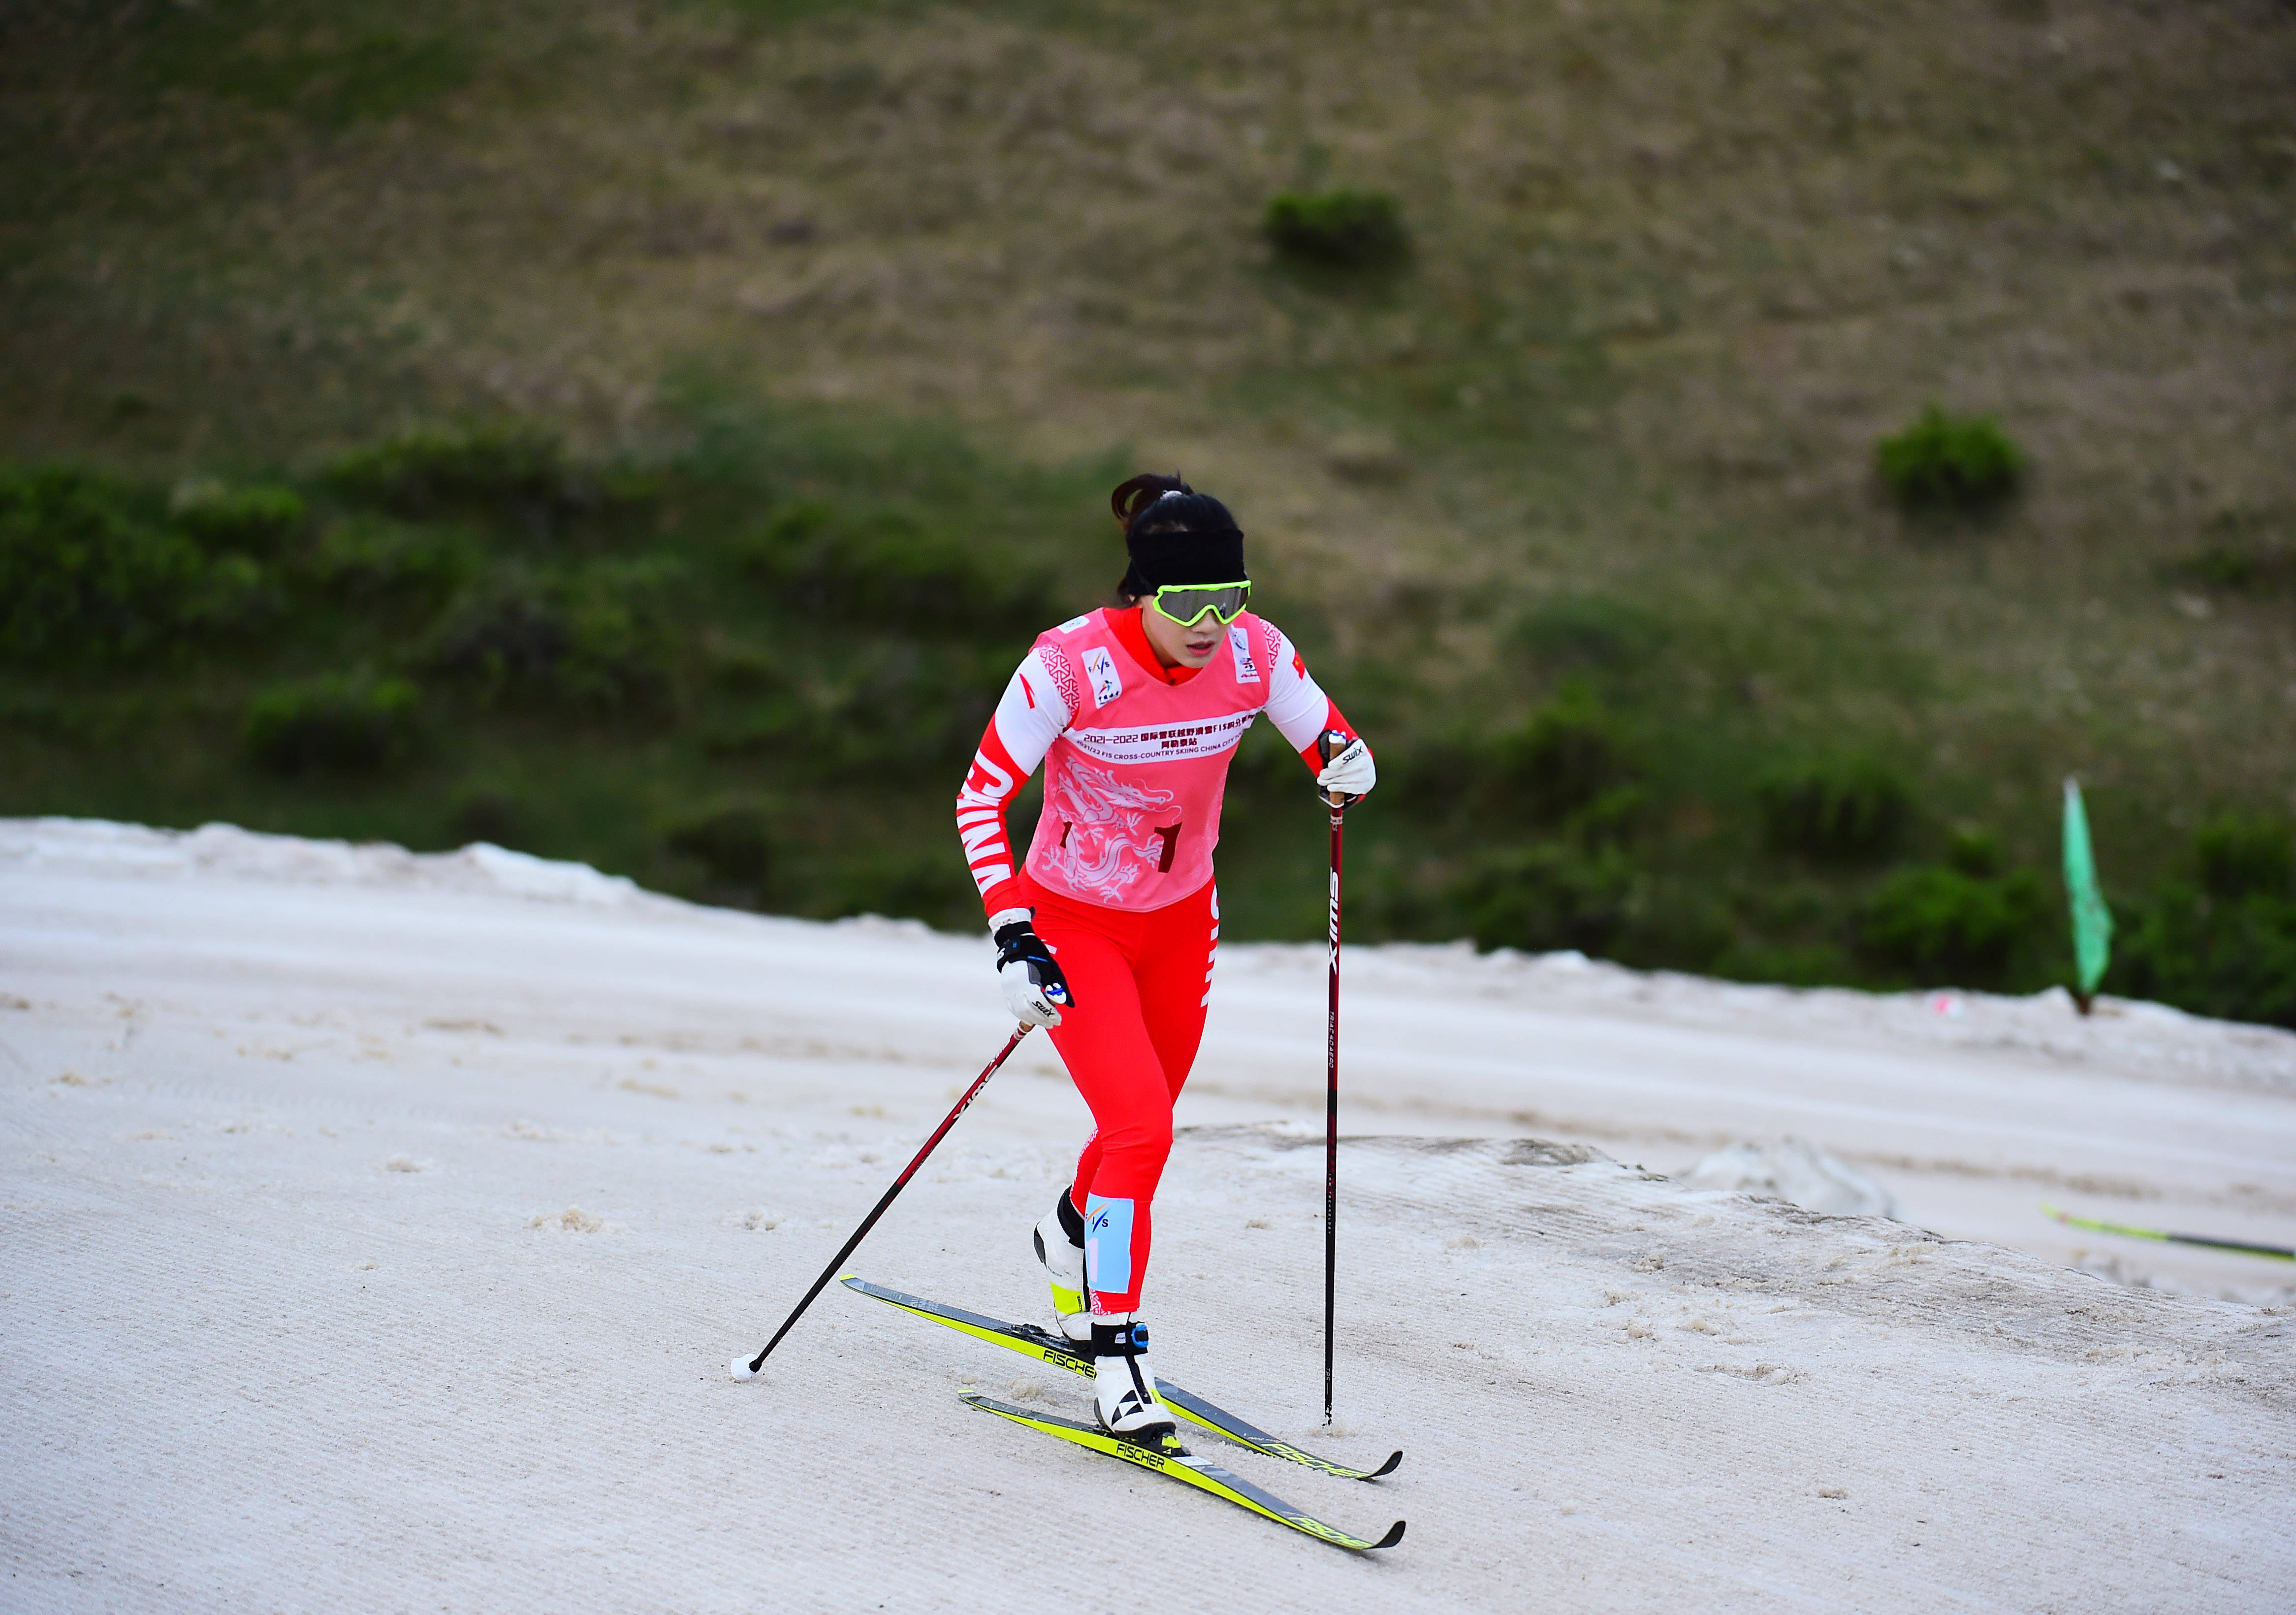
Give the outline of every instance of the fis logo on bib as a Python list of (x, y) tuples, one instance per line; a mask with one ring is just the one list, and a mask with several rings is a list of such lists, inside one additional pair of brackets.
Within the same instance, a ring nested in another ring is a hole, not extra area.
[(1103, 707), (1121, 695), (1123, 687), (1111, 652), (1103, 646), (1092, 646), (1084, 652), (1083, 662), (1091, 684), (1095, 708)]
[(1261, 676), (1250, 647), (1249, 636), (1241, 623), (1230, 626), (1229, 632), (1232, 652), (1237, 680), (1241, 683), (1260, 683)]

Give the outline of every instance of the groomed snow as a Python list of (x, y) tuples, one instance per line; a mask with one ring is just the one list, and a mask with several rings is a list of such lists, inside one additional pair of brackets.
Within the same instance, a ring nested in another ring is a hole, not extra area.
[[(2120, 1003), (2083, 1021), (2061, 997), (1791, 993), (1445, 947), (1349, 954), (1339, 1424), (1320, 1426), (1322, 949), (1230, 947), (1160, 1212), (1149, 1303), (1160, 1371), (1292, 1438), (1361, 1463), (1405, 1447), (1402, 1471), (1375, 1486), (1332, 1480), (1202, 1439), (1198, 1450), (1353, 1530), (1411, 1521), (1403, 1546), (1362, 1561), (961, 1406), (958, 1388), (1078, 1411), (1078, 1383), (832, 1288), (754, 1382), (729, 1380), (1006, 1032), (982, 942), (880, 921), (823, 926), (686, 907), (589, 871), (481, 847), (439, 857), (251, 835), (47, 820), (0, 822), (1, 1536), (11, 1609), (894, 1610), (2281, 1610), (2295, 1606), (2296, 1381), (2285, 1265), (2077, 1234), (2038, 1208), (2296, 1244), (2296, 1037)], [(1029, 1040), (852, 1264), (883, 1282), (1009, 1316), (1036, 1316), (1028, 1241), (1086, 1124), (1046, 1040)], [(1833, 1217), (1678, 1180), (1709, 1153), (1793, 1136), (1829, 1152), (1895, 1196), (1903, 1221)]]

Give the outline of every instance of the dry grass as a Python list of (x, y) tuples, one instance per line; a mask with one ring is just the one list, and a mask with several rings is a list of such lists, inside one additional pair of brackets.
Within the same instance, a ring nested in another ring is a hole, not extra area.
[[(1711, 644), (1679, 701), (1737, 712), (1784, 748), (1849, 737), (1911, 759), (1959, 809), (2039, 824), (2053, 776), (2076, 767), (2106, 785), (2098, 810), (2126, 838), (2199, 798), (2295, 802), (2296, 641), (2286, 602), (2180, 594), (2160, 572), (2228, 512), (2289, 535), (2296, 250), (2286, 206), (2296, 168), (2296, 11), (2274, 0), (1938, 0), (1932, 4), (1241, 4), (930, 7), (279, 6), (266, 33), (152, 7), (18, 40), (6, 114), (26, 168), (8, 184), (0, 428), (15, 453), (93, 453), (163, 465), (299, 457), (409, 417), (508, 410), (556, 417), (595, 447), (644, 440), (666, 377), (692, 366), (784, 396), (958, 417), (1022, 455), (1059, 458), (1121, 442), (1233, 495), (1277, 580), (1331, 601), (1342, 641), (1379, 644), (1418, 608), (1423, 657), (1465, 692), (1488, 670), (1492, 626), (1522, 600), (1595, 590), (1636, 598)], [(1997, 412), (2038, 468), (2025, 505), (1992, 532), (1942, 537), (1901, 528), (1869, 488), (1871, 445), (1928, 400)], [(1390, 292), (1338, 298), (1292, 283), (1268, 263), (1255, 222), (1272, 191), (1326, 181), (1390, 189), (1416, 233), (1416, 269)], [(231, 88), (248, 62), (326, 58), (363, 28), (453, 41), (468, 72), (414, 86), (394, 114), (328, 121), (309, 94), (265, 108)]]

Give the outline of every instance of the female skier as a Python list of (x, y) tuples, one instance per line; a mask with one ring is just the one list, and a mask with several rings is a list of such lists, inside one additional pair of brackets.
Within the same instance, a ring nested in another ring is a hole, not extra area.
[[(1226, 505), (1172, 476), (1139, 475), (1111, 495), (1130, 560), (1114, 605), (1075, 618), (1040, 635), (1004, 690), (957, 800), (956, 824), (988, 916), (1005, 1002), (1022, 1022), (1046, 1028), (1095, 1120), (1072, 1182), (1033, 1234), (1062, 1334), (1088, 1348), (1096, 1365), (1096, 1416), (1113, 1433), (1146, 1439), (1175, 1428), (1142, 1364), (1149, 1335), (1137, 1316), (1150, 1250), (1152, 1201), (1171, 1146), (1173, 1106), (1199, 1050), (1219, 926), (1213, 869), (1226, 771), (1242, 734), (1263, 709), (1316, 773), (1317, 787), (1352, 800), (1374, 784), (1374, 758), (1280, 630), (1245, 609), (1250, 592), (1240, 531)], [(1041, 761), (1047, 764), (1044, 806), (1025, 864), (1016, 869), (1004, 817), (1013, 796)]]

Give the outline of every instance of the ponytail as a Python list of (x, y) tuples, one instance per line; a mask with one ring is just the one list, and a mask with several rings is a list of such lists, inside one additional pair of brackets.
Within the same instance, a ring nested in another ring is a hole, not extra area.
[(1136, 475), (1119, 485), (1111, 494), (1111, 508), (1119, 526), (1128, 529), (1141, 511), (1168, 493), (1191, 493), (1194, 490), (1177, 473), (1169, 475), (1151, 472)]

